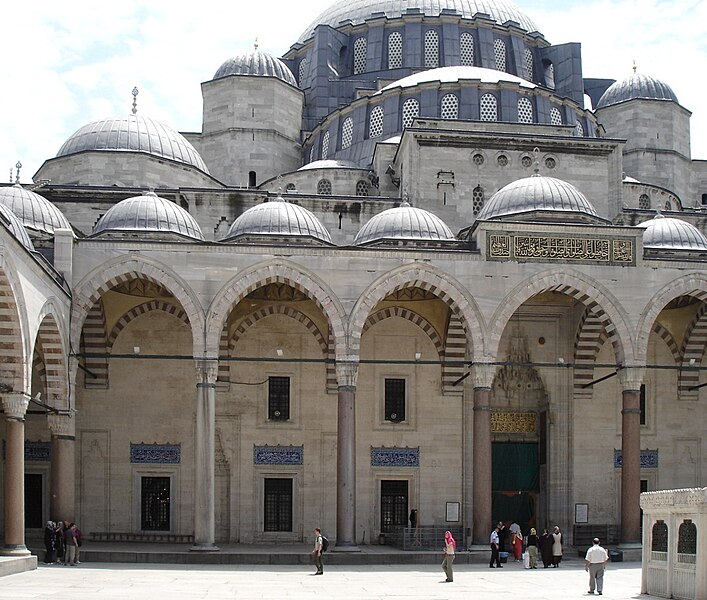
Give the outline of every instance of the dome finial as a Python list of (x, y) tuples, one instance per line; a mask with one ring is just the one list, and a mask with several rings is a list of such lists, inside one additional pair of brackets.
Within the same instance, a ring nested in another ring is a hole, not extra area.
[(132, 91), (133, 100), (132, 107), (132, 113), (134, 116), (137, 112), (137, 108), (136, 99), (139, 93), (139, 89), (135, 86)]
[(635, 75), (637, 71), (637, 65), (635, 59), (633, 61), (633, 71)]
[(281, 174), (276, 177), (276, 179), (278, 187), (278, 193), (276, 199), (275, 197), (275, 201), (278, 201), (285, 202), (285, 199), (283, 197), (283, 177)]
[(20, 171), (22, 167), (22, 163), (18, 160), (15, 166), (16, 170), (15, 184), (19, 184), (20, 182)]
[(254, 51), (257, 52), (259, 47), (258, 39), (256, 36), (254, 44)]

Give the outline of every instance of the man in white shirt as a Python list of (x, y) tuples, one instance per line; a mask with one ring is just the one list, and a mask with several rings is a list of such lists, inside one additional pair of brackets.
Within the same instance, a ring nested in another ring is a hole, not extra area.
[(489, 566), (490, 568), (494, 568), (494, 561), (497, 568), (503, 568), (500, 561), (499, 548), (499, 533), (501, 525), (500, 523), (496, 527), (491, 533), (490, 538), (491, 558)]
[(605, 565), (609, 560), (608, 552), (600, 545), (600, 539), (594, 538), (592, 547), (588, 549), (585, 558), (585, 571), (589, 572), (590, 579), (589, 584), (589, 590), (588, 594), (594, 594), (595, 586), (599, 595), (603, 594), (603, 580)]

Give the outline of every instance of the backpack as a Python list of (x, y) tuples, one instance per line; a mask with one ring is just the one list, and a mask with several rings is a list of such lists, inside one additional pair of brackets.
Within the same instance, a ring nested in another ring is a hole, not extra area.
[(326, 537), (322, 535), (321, 537), (322, 541), (322, 545), (321, 550), (322, 553), (327, 551), (329, 546), (329, 541)]

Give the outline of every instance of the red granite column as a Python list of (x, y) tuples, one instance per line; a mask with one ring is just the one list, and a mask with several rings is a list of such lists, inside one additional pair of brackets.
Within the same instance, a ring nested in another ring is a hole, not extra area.
[(356, 443), (355, 420), (355, 396), (359, 362), (351, 362), (337, 362), (336, 367), (338, 383), (337, 444), (337, 525), (336, 550), (353, 551), (359, 551), (356, 541)]
[(50, 518), (56, 521), (67, 521), (72, 522), (76, 520), (75, 499), (75, 487), (76, 483), (75, 466), (75, 419), (68, 415), (50, 414), (47, 418), (48, 426), (52, 437), (51, 462), (50, 501)]
[(621, 485), (621, 544), (641, 545), (640, 488), (640, 388), (643, 377), (644, 368), (631, 367), (622, 369), (619, 374), (623, 389), (622, 394), (622, 462)]
[(473, 527), (472, 538), (474, 544), (486, 545), (492, 524), (492, 456), (490, 406), (491, 398), (491, 388), (496, 367), (490, 364), (473, 364), (472, 373), (474, 383), (473, 459)]

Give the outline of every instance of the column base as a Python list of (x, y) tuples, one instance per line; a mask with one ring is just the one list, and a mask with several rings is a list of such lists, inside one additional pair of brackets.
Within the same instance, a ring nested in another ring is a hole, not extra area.
[(196, 543), (188, 550), (195, 552), (216, 552), (221, 551), (219, 547), (211, 543)]
[(22, 545), (7, 545), (3, 546), (0, 550), (0, 556), (28, 556), (32, 554), (23, 543)]
[(353, 553), (358, 552), (362, 552), (359, 546), (354, 543), (344, 543), (340, 544), (336, 544), (332, 551), (337, 552), (351, 552)]

